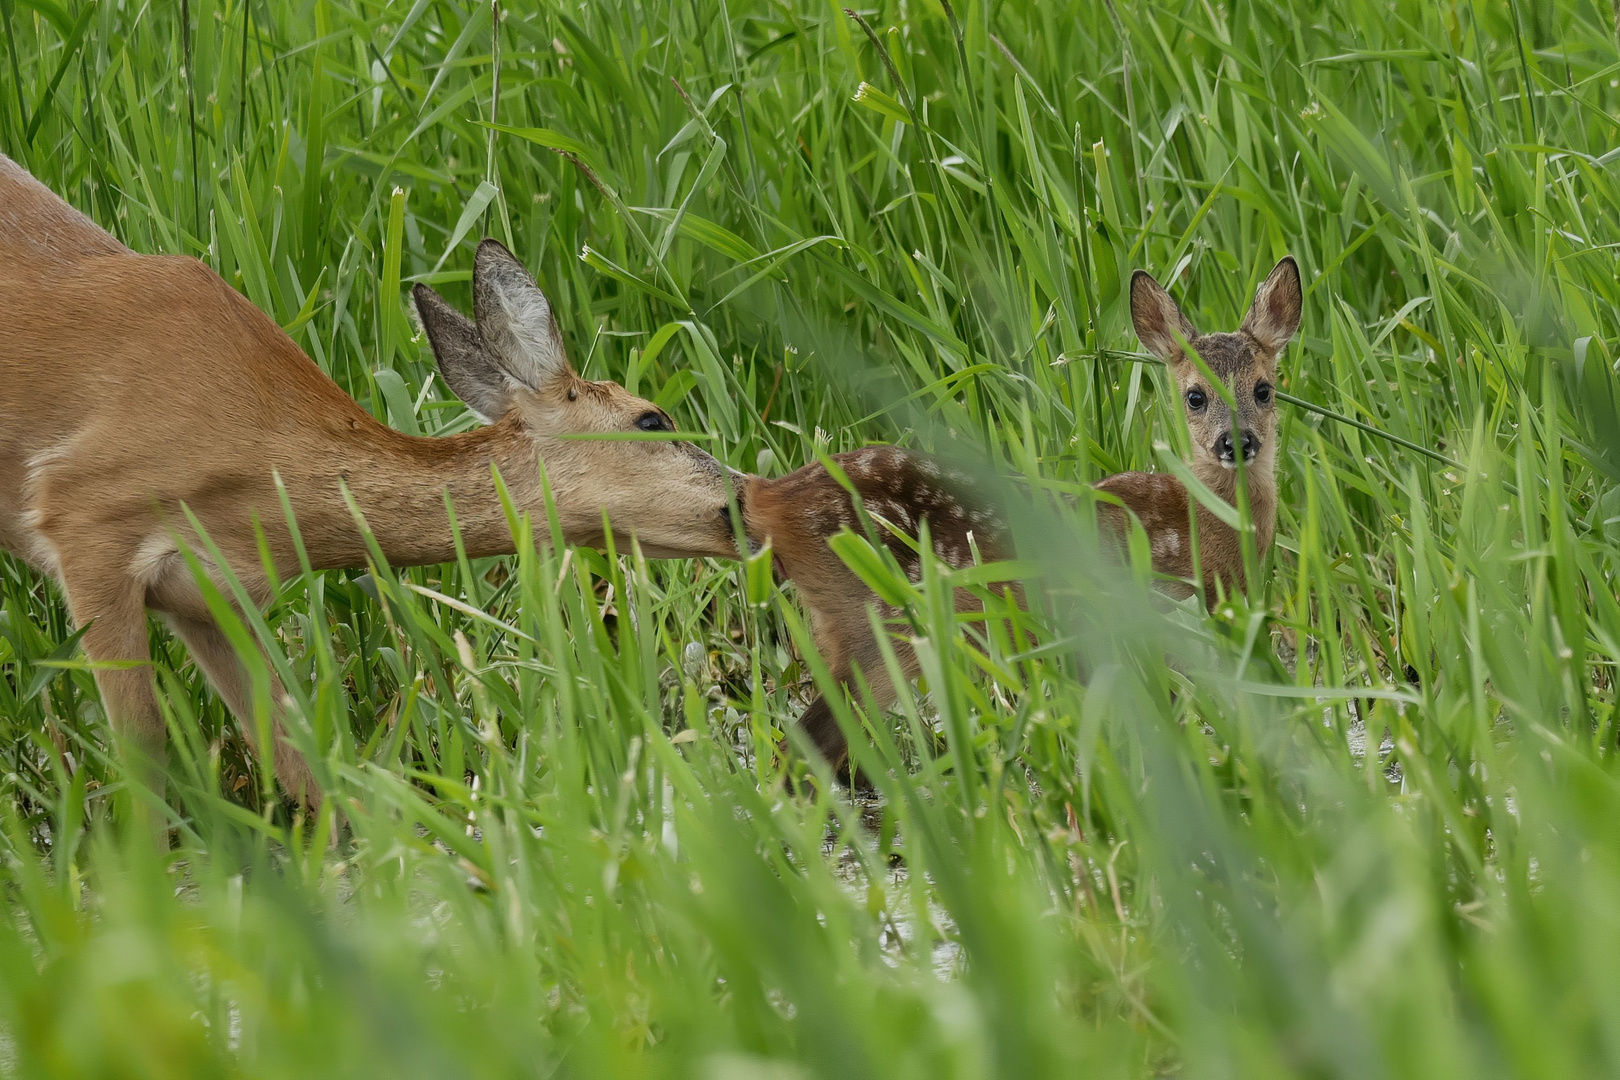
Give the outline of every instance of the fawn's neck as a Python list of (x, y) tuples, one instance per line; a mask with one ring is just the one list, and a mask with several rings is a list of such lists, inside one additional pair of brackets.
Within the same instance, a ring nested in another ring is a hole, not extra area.
[[(1268, 549), (1274, 535), (1277, 508), (1275, 478), (1275, 461), (1273, 452), (1266, 452), (1242, 473), (1242, 486), (1246, 487), (1250, 515), (1256, 530), (1256, 548), (1261, 555)], [(1208, 488), (1231, 505), (1238, 506), (1240, 493), (1240, 471), (1207, 462), (1198, 462), (1193, 469), (1194, 475)]]

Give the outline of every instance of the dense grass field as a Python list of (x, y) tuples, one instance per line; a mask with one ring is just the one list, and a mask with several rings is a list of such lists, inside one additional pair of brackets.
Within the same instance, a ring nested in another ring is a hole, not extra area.
[(909, 592), (927, 675), (863, 756), (878, 793), (859, 802), (771, 752), (809, 694), (816, 669), (792, 595), (748, 563), (666, 562), (531, 544), (511, 560), (321, 574), (285, 582), (264, 622), (330, 799), (314, 820), (277, 801), (240, 733), (181, 649), (153, 627), (169, 724), (176, 849), (164, 860), (116, 825), (126, 790), (91, 678), (50, 584), (0, 557), (0, 1076), (44, 1076), (1363, 1077), (1600, 1076), (1620, 1069), (1620, 767), (1616, 767), (1620, 541), (1620, 27), (1607, 0), (910, 2), (859, 10), (787, 0), (502, 5), (456, 0), (0, 0), (0, 148), (139, 251), (195, 254), (242, 290), (378, 417), (412, 433), (450, 433), (474, 422), (438, 381), (404, 304), (409, 283), (427, 280), (466, 309), (473, 244), (486, 233), (509, 243), (556, 301), (577, 366), (654, 398), (732, 466), (775, 475), (824, 453), (882, 441), (985, 458), (1035, 491), (1071, 493), (1120, 468), (1165, 468), (1187, 439), (1166, 375), (1138, 354), (1121, 285), (1138, 265), (1167, 282), (1202, 329), (1231, 329), (1274, 260), (1294, 253), (1307, 283), (1304, 332), (1283, 358), (1279, 536), (1249, 594), (1205, 609), (1151, 603), (1142, 571), (1111, 570), (1091, 553), (1084, 517), (1021, 511), (1015, 526), (1031, 572), (1030, 642), (977, 645), (951, 617), (943, 573)]

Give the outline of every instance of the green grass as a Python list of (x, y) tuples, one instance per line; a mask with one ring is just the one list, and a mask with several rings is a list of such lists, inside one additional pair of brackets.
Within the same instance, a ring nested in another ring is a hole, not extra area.
[(0, 148), (139, 251), (197, 254), (245, 292), (379, 418), (427, 434), (467, 425), (407, 319), (405, 286), (425, 279), (465, 307), (472, 246), (485, 233), (510, 242), (555, 300), (578, 365), (654, 397), (733, 466), (773, 472), (867, 441), (985, 447), (998, 465), (1061, 492), (1122, 468), (1155, 467), (1186, 440), (1164, 373), (1136, 361), (1121, 284), (1136, 265), (1166, 280), (1202, 328), (1230, 329), (1275, 258), (1294, 253), (1308, 284), (1303, 336), (1286, 354), (1282, 430), (1280, 533), (1253, 593), (1209, 614), (1147, 605), (1138, 579), (1101, 568), (1066, 521), (1019, 521), (1020, 540), (1045, 573), (1035, 652), (971, 648), (931, 577), (912, 605), (928, 666), (925, 690), (878, 727), (879, 802), (797, 794), (770, 759), (811, 678), (790, 590), (749, 593), (745, 567), (539, 550), (471, 566), (326, 574), (288, 582), (266, 617), (346, 832), (275, 805), (240, 735), (178, 646), (155, 634), (173, 741), (170, 799), (184, 827), (167, 863), (109, 823), (122, 783), (98, 700), (49, 584), (0, 558), (0, 888), (0, 1074), (22, 1076), (875, 1076), (1597, 1076), (1620, 1070), (1620, 800), (1614, 681), (1620, 654), (1620, 406), (1613, 367), (1620, 328), (1620, 59), (1614, 10), (1599, 0), (1202, 3), (885, 4), (852, 21), (837, 5), (731, 0), (510, 9), (493, 36), (488, 4), (354, 0), (0, 0)]

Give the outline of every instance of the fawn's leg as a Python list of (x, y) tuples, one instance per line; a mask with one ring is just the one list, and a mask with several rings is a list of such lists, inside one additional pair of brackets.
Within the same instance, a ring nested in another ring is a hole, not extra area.
[[(236, 719), (254, 751), (262, 753), (258, 743), (258, 727), (254, 715), (253, 689), (249, 673), (228, 637), (210, 615), (194, 612), (180, 613), (168, 612), (164, 618)], [(270, 689), (274, 772), (284, 791), (302, 805), (313, 806), (320, 801), (321, 793), (306, 759), (287, 739), (280, 715), (283, 690), (273, 668), (270, 672)]]
[[(825, 695), (818, 695), (800, 716), (799, 725), (818, 753), (836, 773), (842, 772), (848, 760), (848, 745), (831, 706)], [(847, 685), (846, 679), (840, 676), (840, 685)]]
[[(857, 642), (855, 635), (869, 636), (871, 631), (865, 630), (844, 611), (829, 611), (812, 605), (810, 610), (812, 637), (816, 649), (840, 689), (851, 684), (850, 654)], [(826, 695), (818, 694), (798, 719), (798, 724), (818, 753), (836, 773), (842, 771), (848, 757), (848, 745)]]
[[(868, 625), (851, 647), (837, 648), (843, 654), (836, 664), (830, 665), (831, 673), (842, 688), (852, 691), (856, 688), (855, 671), (857, 667), (867, 683), (874, 711), (879, 714), (893, 704), (898, 695), (879, 646), (872, 637)], [(849, 763), (849, 746), (832, 707), (824, 695), (819, 695), (800, 717), (799, 724), (819, 753), (836, 772), (845, 772)], [(918, 667), (914, 651), (905, 643), (896, 641), (892, 644), (903, 673), (908, 680), (915, 677)]]

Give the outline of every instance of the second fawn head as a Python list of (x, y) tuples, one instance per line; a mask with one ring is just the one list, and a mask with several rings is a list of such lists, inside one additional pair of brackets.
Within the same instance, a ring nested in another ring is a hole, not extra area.
[[(1200, 334), (1162, 286), (1147, 271), (1137, 270), (1131, 278), (1130, 304), (1134, 326), (1143, 346), (1168, 365), (1177, 385), (1193, 445), (1192, 469), (1196, 475), (1213, 489), (1226, 490), (1234, 485), (1226, 470), (1235, 470), (1240, 457), (1245, 467), (1264, 478), (1274, 473), (1277, 419), (1274, 404), (1277, 358), (1299, 326), (1302, 307), (1301, 281), (1295, 259), (1286, 256), (1277, 264), (1257, 291), (1251, 308), (1236, 333)], [(1222, 383), (1235, 404), (1235, 410), (1186, 353), (1189, 346)]]
[(570, 364), (551, 304), (520, 262), (497, 241), (484, 240), (477, 251), (473, 276), (474, 320), (465, 318), (427, 285), (417, 284), (414, 294), (418, 314), (446, 384), (474, 412), (487, 421), (515, 425), (545, 467), (568, 541), (599, 546), (604, 511), (615, 529), (634, 532), (648, 557), (737, 556), (727, 491), (742, 474), (730, 473), (718, 461), (689, 442), (614, 438), (637, 433), (674, 433), (675, 425), (664, 410), (611, 382), (580, 378)]

